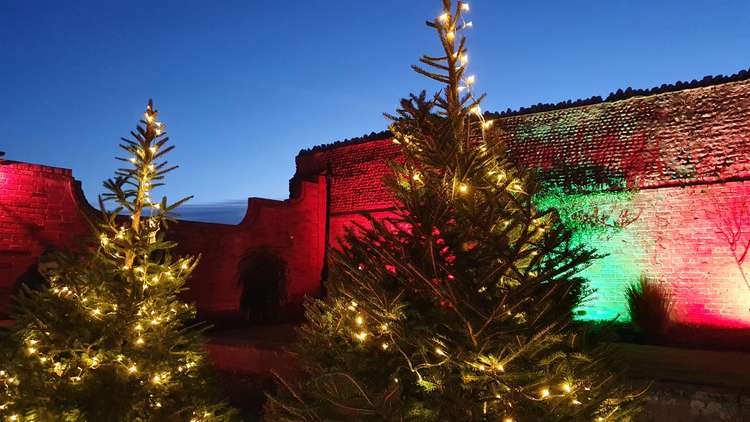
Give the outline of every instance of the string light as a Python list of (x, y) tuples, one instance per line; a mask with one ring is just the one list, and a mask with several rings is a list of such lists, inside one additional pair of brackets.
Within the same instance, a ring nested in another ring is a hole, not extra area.
[(467, 85), (471, 85), (475, 83), (476, 79), (476, 77), (475, 75), (471, 75), (466, 78), (466, 83)]
[(381, 347), (383, 350), (387, 350), (389, 348), (389, 344), (385, 342), (384, 341), (381, 345)]
[(550, 392), (548, 388), (545, 388), (541, 390), (540, 394), (543, 399), (548, 397), (550, 396)]
[(359, 333), (355, 334), (355, 338), (360, 341), (365, 341), (368, 335), (368, 333), (364, 331), (360, 331)]
[(570, 384), (566, 383), (564, 383), (562, 384), (562, 388), (565, 392), (569, 393), (571, 392), (571, 388)]
[(470, 10), (469, 4), (467, 3), (462, 3), (461, 6), (462, 11), (467, 12)]
[(469, 188), (468, 189), (468, 185), (465, 183), (460, 183), (458, 187), (458, 191), (463, 194), (463, 193), (467, 193)]
[(455, 37), (455, 32), (453, 30), (446, 32), (446, 37), (448, 41), (452, 41)]
[(137, 367), (134, 365), (133, 365), (129, 367), (128, 370), (129, 373), (133, 374), (137, 372)]
[(449, 14), (446, 12), (445, 12), (439, 16), (438, 19), (441, 23), (445, 23), (447, 22), (449, 18)]
[(461, 65), (464, 66), (468, 63), (468, 55), (466, 54), (462, 54), (460, 58)]
[(356, 324), (358, 325), (362, 325), (364, 321), (362, 317), (361, 316), (357, 316), (355, 320)]

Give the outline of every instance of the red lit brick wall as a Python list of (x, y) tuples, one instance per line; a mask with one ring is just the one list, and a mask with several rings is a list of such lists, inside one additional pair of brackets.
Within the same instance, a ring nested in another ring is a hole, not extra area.
[[(611, 277), (613, 281), (603, 287), (597, 284), (597, 308), (603, 308), (619, 312), (624, 309), (622, 267), (626, 264), (633, 272), (628, 284), (644, 272), (667, 282), (673, 290), (677, 302), (675, 312), (681, 321), (724, 326), (750, 326), (750, 291), (717, 224), (717, 203), (725, 213), (731, 210), (728, 218), (742, 221), (746, 241), (750, 242), (750, 216), (740, 215), (750, 207), (750, 121), (750, 81), (746, 80), (612, 102), (497, 118), (495, 127), (518, 159), (528, 167), (557, 172), (567, 178), (577, 170), (613, 176), (641, 188), (631, 207), (642, 212), (639, 220), (621, 234), (601, 245), (611, 256), (597, 263), (597, 278)], [(385, 161), (399, 157), (399, 147), (386, 138), (372, 141), (352, 141), (304, 152), (297, 157), (297, 174), (303, 176), (328, 171), (332, 176), (330, 218), (330, 236), (332, 243), (350, 221), (361, 219), (358, 212), (369, 211), (385, 215), (391, 203), (391, 196), (380, 180), (389, 171)], [(577, 180), (584, 185), (589, 180)]]
[[(614, 175), (643, 188), (635, 200), (645, 211), (630, 233), (642, 244), (637, 255), (622, 254), (639, 266), (647, 266), (665, 276), (681, 292), (682, 310), (690, 309), (690, 319), (720, 321), (725, 325), (750, 323), (742, 313), (750, 298), (745, 296), (750, 290), (736, 290), (738, 270), (710, 218), (718, 214), (707, 209), (711, 203), (731, 202), (736, 211), (747, 196), (746, 179), (750, 179), (750, 81), (742, 81), (655, 95), (545, 112), (498, 118), (496, 127), (513, 152), (525, 165), (550, 171), (562, 168), (591, 169)], [(297, 171), (292, 184), (292, 199), (283, 202), (251, 198), (246, 218), (238, 225), (181, 222), (172, 229), (182, 253), (203, 253), (203, 260), (190, 284), (190, 296), (204, 313), (236, 312), (240, 293), (236, 277), (239, 258), (249, 250), (263, 245), (276, 251), (288, 262), (289, 300), (298, 304), (304, 295), (319, 293), (326, 241), (333, 245), (342, 228), (364, 210), (386, 214), (393, 200), (381, 180), (388, 170), (387, 161), (399, 158), (399, 147), (386, 138), (363, 142), (350, 142), (302, 153), (296, 159)], [(4, 306), (13, 283), (47, 245), (64, 246), (72, 238), (85, 231), (78, 209), (89, 210), (68, 170), (6, 162), (0, 166), (0, 307)], [(607, 296), (606, 288), (598, 294)]]
[(285, 201), (278, 201), (255, 198), (249, 199), (247, 215), (239, 225), (229, 225), (182, 221), (173, 228), (173, 235), (179, 246), (178, 253), (202, 254), (201, 262), (191, 280), (188, 298), (197, 302), (203, 315), (218, 314), (230, 314), (238, 311), (241, 290), (237, 279), (239, 259), (250, 250), (263, 246), (275, 252), (287, 262), (287, 290), (290, 313), (297, 312), (304, 296), (319, 294), (325, 247), (325, 232), (326, 192), (325, 177), (321, 176), (312, 181), (300, 181), (299, 196)]
[[(277, 252), (287, 263), (288, 312), (296, 312), (305, 294), (319, 294), (325, 244), (326, 183), (324, 175), (299, 182), (297, 196), (284, 202), (253, 198), (249, 199), (246, 217), (239, 225), (226, 225), (183, 221), (171, 227), (173, 236), (179, 243), (178, 253), (202, 254), (202, 260), (189, 284), (190, 290), (186, 293), (187, 299), (194, 301), (203, 315), (234, 313), (238, 310), (240, 294), (237, 265), (241, 256), (249, 250), (263, 246)], [(69, 248), (78, 238), (89, 234), (84, 212), (93, 216), (97, 213), (86, 201), (70, 170), (23, 163), (0, 161), (0, 314), (7, 313), (10, 295), (19, 278), (30, 266), (35, 265), (44, 249), (50, 246), (60, 249)]]
[(31, 265), (35, 264), (39, 255), (48, 247), (62, 248), (72, 245), (76, 238), (85, 234), (88, 228), (82, 213), (90, 212), (90, 208), (83, 198), (79, 187), (72, 177), (70, 170), (37, 165), (0, 160), (0, 314), (8, 311), (9, 296), (16, 285), (16, 281)]

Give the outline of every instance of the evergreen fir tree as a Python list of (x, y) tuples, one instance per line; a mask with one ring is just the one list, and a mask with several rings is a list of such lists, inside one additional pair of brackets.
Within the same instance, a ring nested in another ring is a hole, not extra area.
[(571, 309), (586, 295), (582, 280), (575, 275), (597, 256), (593, 251), (570, 243), (571, 234), (560, 223), (554, 211), (537, 209), (532, 198), (538, 189), (533, 173), (513, 163), (492, 124), (480, 111), (481, 99), (470, 94), (475, 77), (466, 75), (467, 51), (461, 32), (472, 25), (464, 19), (469, 4), (443, 0), (444, 13), (426, 25), (436, 30), (444, 53), (436, 57), (423, 56), (414, 70), (446, 86), (431, 99), (423, 93), (403, 100), (390, 128), (405, 159), (395, 164), (388, 182), (398, 205), (392, 217), (369, 220), (350, 229), (334, 251), (327, 298), (307, 301), (306, 317), (296, 348), (304, 374), (296, 381), (280, 378), (279, 393), (267, 396), (266, 418), (275, 421), (403, 421), (408, 420), (461, 421), (624, 420), (634, 411), (633, 396), (618, 385), (600, 349), (585, 354), (580, 337), (571, 322)]
[[(200, 328), (194, 323), (195, 307), (177, 298), (199, 259), (190, 256), (176, 257), (171, 252), (176, 245), (165, 238), (165, 231), (176, 207), (190, 198), (168, 204), (166, 198), (153, 203), (150, 192), (162, 184), (166, 173), (172, 170), (163, 159), (175, 146), (168, 146), (163, 124), (157, 121), (157, 113), (150, 100), (142, 122), (120, 146), (129, 156), (121, 159), (128, 166), (117, 170), (116, 177), (103, 183), (109, 193), (100, 197), (101, 221), (92, 225), (95, 237), (92, 245), (74, 253), (57, 254), (57, 268), (45, 275), (50, 286), (39, 291), (26, 290), (19, 296), (15, 325), (0, 357), (0, 417), (12, 421), (194, 421), (234, 420), (235, 412), (221, 401), (211, 383)], [(109, 212), (105, 206), (111, 200), (117, 208)]]

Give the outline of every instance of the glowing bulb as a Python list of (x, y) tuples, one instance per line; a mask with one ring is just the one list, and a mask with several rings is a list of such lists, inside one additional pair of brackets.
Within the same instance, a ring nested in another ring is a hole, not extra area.
[(501, 364), (497, 364), (495, 368), (497, 370), (501, 372), (504, 372), (504, 366)]
[(582, 403), (576, 399), (573, 399), (571, 402), (571, 404), (575, 405), (579, 405)]
[(129, 161), (134, 164), (136, 162), (136, 158), (130, 158)]
[(364, 321), (362, 317), (361, 316), (357, 316), (355, 320), (356, 324), (358, 325), (362, 325)]
[(161, 383), (162, 379), (160, 375), (156, 374), (152, 379), (152, 381), (154, 384), (158, 384)]
[(416, 181), (420, 181), (422, 177), (420, 173), (414, 173), (414, 175), (412, 177), (413, 180)]
[(465, 12), (467, 12), (471, 9), (470, 8), (468, 3), (462, 3), (461, 6), (461, 10)]
[(453, 31), (449, 31), (446, 33), (446, 37), (448, 41), (452, 41), (455, 37), (455, 32)]
[(28, 347), (27, 351), (28, 351), (29, 354), (33, 354), (36, 353), (37, 349), (33, 347)]
[(389, 348), (389, 344), (385, 342), (384, 341), (381, 345), (381, 347), (383, 350), (387, 350)]
[(141, 345), (145, 343), (144, 339), (139, 337), (136, 341), (137, 344)]
[(442, 349), (438, 347), (438, 348), (435, 349), (435, 353), (441, 356), (445, 356), (446, 355), (445, 353)]
[(150, 114), (147, 112), (145, 113), (144, 114), (146, 119), (149, 123), (153, 122), (154, 116)]
[(137, 372), (137, 367), (134, 365), (133, 365), (128, 368), (128, 372), (132, 374)]
[(503, 419), (503, 422), (514, 422), (514, 419), (510, 417), (507, 417)]
[(540, 394), (542, 398), (546, 398), (549, 397), (550, 393), (549, 389), (545, 388), (541, 390)]
[(475, 83), (476, 79), (475, 75), (471, 75), (466, 78), (466, 83), (469, 85), (471, 85)]
[(473, 27), (473, 22), (471, 21), (469, 21), (464, 24), (464, 28), (469, 28)]
[(35, 339), (31, 339), (30, 341), (29, 339), (29, 343), (32, 345), (36, 345), (38, 342), (39, 341)]
[(157, 147), (155, 146), (151, 146), (149, 149), (152, 154), (156, 152), (157, 151)]
[(97, 308), (92, 311), (93, 316), (94, 315), (97, 316), (101, 314), (101, 310), (98, 308)]
[(481, 109), (477, 104), (469, 109), (469, 112), (478, 116), (482, 115), (481, 114)]
[(460, 183), (458, 187), (459, 192), (462, 193), (467, 193), (468, 191), (468, 185), (464, 183)]
[(365, 341), (369, 333), (362, 331), (356, 334), (355, 335), (356, 339), (360, 341)]
[(449, 14), (446, 12), (445, 12), (439, 16), (438, 19), (439, 21), (443, 23), (447, 22), (449, 18)]
[(460, 60), (461, 64), (465, 66), (468, 62), (468, 55), (466, 54), (462, 54), (460, 58)]
[(561, 386), (564, 391), (569, 393), (570, 391), (571, 393), (571, 388), (570, 384), (566, 383), (565, 383)]
[(181, 266), (182, 271), (183, 270), (186, 270), (188, 267), (187, 263), (183, 263)]

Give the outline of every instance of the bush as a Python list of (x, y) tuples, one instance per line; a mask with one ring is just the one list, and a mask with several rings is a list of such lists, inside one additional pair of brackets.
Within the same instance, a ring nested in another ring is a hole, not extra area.
[(655, 340), (661, 338), (666, 332), (670, 324), (670, 315), (672, 310), (673, 304), (671, 296), (667, 288), (662, 284), (642, 274), (640, 281), (629, 286), (626, 290), (626, 297), (628, 304), (629, 313), (633, 324), (640, 332), (646, 340)]

